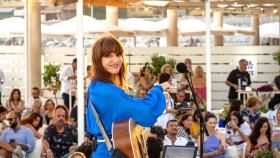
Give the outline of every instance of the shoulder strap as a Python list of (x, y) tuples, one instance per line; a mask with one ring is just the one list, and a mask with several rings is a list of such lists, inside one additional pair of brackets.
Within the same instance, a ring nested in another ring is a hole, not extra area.
[(94, 115), (96, 119), (97, 124), (105, 141), (108, 151), (111, 152), (113, 151), (113, 145), (107, 134), (101, 119), (100, 118), (96, 110), (92, 101), (93, 100), (90, 100), (90, 104), (91, 110), (92, 110)]

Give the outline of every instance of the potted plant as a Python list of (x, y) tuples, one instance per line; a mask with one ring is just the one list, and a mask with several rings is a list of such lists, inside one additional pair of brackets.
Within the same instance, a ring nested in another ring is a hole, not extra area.
[(279, 66), (280, 64), (280, 50), (277, 51), (273, 53), (273, 58), (278, 64)]
[(54, 94), (56, 102), (56, 104), (58, 104), (56, 96), (57, 91), (60, 90), (61, 84), (60, 80), (59, 79), (59, 72), (58, 74), (60, 66), (61, 65), (54, 65), (50, 63), (49, 64), (44, 66), (43, 78), (44, 86), (50, 91)]
[(151, 59), (152, 61), (151, 66), (152, 64), (154, 72), (156, 75), (160, 74), (161, 67), (165, 64), (169, 64), (173, 69), (175, 68), (176, 60), (171, 58), (167, 59), (165, 59), (165, 57), (158, 54), (154, 54), (156, 55), (153, 55)]
[(219, 127), (225, 127), (225, 120), (228, 114), (230, 105), (224, 105), (222, 113), (219, 114), (219, 123), (218, 121)]
[(269, 101), (271, 97), (271, 92), (267, 94), (262, 94), (260, 98), (260, 107), (259, 111), (264, 114), (268, 112), (269, 111), (268, 106), (267, 106)]

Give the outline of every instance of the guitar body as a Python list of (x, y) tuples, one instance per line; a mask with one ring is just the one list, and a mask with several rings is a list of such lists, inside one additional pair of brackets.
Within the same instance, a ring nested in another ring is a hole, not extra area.
[(146, 145), (143, 138), (142, 134), (143, 128), (138, 125), (135, 123), (133, 119), (129, 119), (129, 120), (120, 121), (118, 122), (114, 122), (112, 126), (112, 132), (113, 144), (115, 148), (121, 151), (125, 154), (130, 158), (148, 158), (147, 150), (146, 149)]

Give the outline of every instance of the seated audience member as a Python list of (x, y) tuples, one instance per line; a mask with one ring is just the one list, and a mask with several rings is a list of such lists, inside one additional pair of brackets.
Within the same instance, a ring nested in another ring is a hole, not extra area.
[[(158, 118), (155, 124), (161, 126), (162, 128), (166, 128), (166, 125), (169, 120), (171, 120), (175, 119), (175, 115), (179, 111), (174, 108), (174, 102), (169, 93), (170, 92), (164, 92), (164, 93), (166, 100), (166, 109)], [(159, 80), (159, 84), (166, 82), (171, 82), (171, 76), (169, 74), (165, 73), (164, 73), (160, 75)]]
[(230, 146), (235, 145), (239, 148), (237, 149), (242, 149), (243, 147), (243, 143), (245, 143), (248, 139), (249, 134), (251, 133), (251, 129), (249, 125), (246, 121), (244, 121), (240, 113), (236, 111), (233, 111), (230, 116), (230, 120), (226, 126), (226, 133), (225, 133), (227, 145), (228, 143)]
[(9, 127), (9, 125), (8, 125), (4, 122), (2, 121), (6, 120), (7, 110), (2, 106), (0, 106), (0, 137), (1, 135), (3, 130)]
[[(29, 153), (34, 149), (35, 145), (35, 139), (34, 135), (30, 129), (25, 127), (20, 124), (21, 114), (20, 112), (16, 110), (11, 110), (7, 115), (7, 120), (9, 121), (10, 127), (4, 130), (1, 137), (1, 141), (8, 143), (12, 148), (16, 149), (18, 145), (25, 153), (26, 157), (27, 158), (28, 158), (28, 153)], [(8, 156), (12, 154), (10, 151), (3, 151), (2, 149), (1, 154), (6, 155), (3, 157), (10, 157)]]
[(44, 112), (46, 120), (46, 122), (48, 125), (50, 121), (53, 117), (53, 113), (55, 105), (55, 104), (52, 99), (50, 99), (46, 100), (46, 101), (43, 108), (44, 108)]
[(189, 107), (189, 106), (185, 99), (186, 97), (185, 89), (178, 89), (176, 95), (175, 100), (174, 98), (174, 102), (175, 102), (177, 106), (175, 106), (179, 109), (181, 108), (185, 108)]
[[(200, 132), (200, 122), (198, 109), (197, 111), (196, 109), (192, 117), (193, 119), (191, 120), (193, 120), (190, 130), (191, 134), (194, 139), (198, 139)], [(201, 109), (202, 115), (205, 115), (206, 113), (207, 112), (203, 109)]]
[(185, 115), (184, 115), (179, 119), (178, 126), (179, 124), (178, 128), (178, 131), (177, 136), (180, 137), (186, 138), (188, 140), (192, 140), (191, 132), (190, 128), (191, 128), (193, 122), (192, 120), (192, 116), (187, 114)]
[(178, 125), (177, 120), (170, 120), (167, 122), (166, 129), (167, 135), (165, 137), (163, 143), (165, 145), (173, 145), (186, 146), (188, 142), (186, 138), (180, 137), (177, 136), (177, 131), (178, 131), (177, 129)]
[(236, 111), (240, 113), (241, 115), (242, 107), (242, 101), (240, 100), (232, 100), (231, 104), (230, 102), (229, 112), (228, 112), (226, 117), (225, 120), (225, 126), (230, 120), (230, 116), (232, 112)]
[(148, 154), (149, 158), (160, 158), (160, 153), (162, 152), (163, 148), (163, 142), (165, 134), (165, 133), (164, 129), (159, 126), (152, 126), (150, 130), (150, 133), (147, 139), (147, 146)]
[(185, 101), (186, 96), (185, 91), (184, 89), (178, 89), (174, 99), (175, 105), (175, 109), (179, 110), (178, 111), (177, 115), (176, 113), (176, 118), (178, 118), (178, 119), (182, 117), (185, 113), (186, 114), (192, 113), (192, 110), (185, 109), (190, 107), (189, 106), (186, 100)]
[(41, 102), (42, 104), (44, 101), (44, 97), (40, 96), (40, 89), (37, 87), (33, 87), (32, 90), (32, 95), (33, 96), (29, 97), (28, 102), (26, 106), (26, 109), (28, 109), (32, 108), (33, 99), (34, 101), (35, 99), (38, 100), (38, 98)]
[(272, 134), (272, 147), (274, 150), (275, 154), (277, 154), (277, 157), (280, 157), (280, 107), (278, 107), (276, 113), (276, 119), (277, 125), (273, 127)]
[(71, 148), (73, 150), (77, 143), (77, 130), (70, 125), (65, 122), (69, 120), (69, 113), (67, 107), (62, 105), (57, 105), (54, 110), (54, 114), (53, 123), (48, 126), (45, 130), (45, 131), (43, 139), (43, 145), (44, 153), (45, 151), (47, 157), (60, 157), (69, 153)]
[[(268, 106), (270, 110), (274, 110), (276, 105), (280, 103), (280, 94), (274, 94), (274, 95), (271, 99), (268, 104)], [(274, 82), (275, 88), (273, 89), (277, 90), (280, 90), (280, 75), (279, 75), (275, 77)]]
[(31, 113), (21, 120), (21, 125), (23, 125), (28, 128), (31, 129), (35, 137), (38, 139), (42, 138), (43, 135), (38, 132), (38, 130), (42, 127), (43, 123), (43, 121), (42, 117), (39, 113), (33, 112)]
[(42, 116), (43, 120), (43, 124), (46, 124), (46, 119), (44, 114), (41, 109), (42, 103), (39, 99), (34, 99), (32, 103), (32, 107), (31, 109), (27, 109), (26, 112), (25, 110), (22, 116), (22, 118), (26, 117), (27, 116), (31, 113), (34, 112), (34, 113), (38, 113)]
[(247, 121), (252, 129), (253, 127), (256, 122), (259, 117), (260, 119), (260, 112), (258, 112), (258, 111), (260, 107), (260, 100), (258, 98), (254, 97), (250, 97), (246, 102), (246, 107), (247, 108), (243, 109), (242, 114), (244, 121)]
[(260, 117), (257, 121), (249, 137), (249, 141), (247, 143), (245, 156), (248, 157), (255, 157), (255, 153), (259, 150), (267, 149), (270, 150), (271, 148), (271, 130), (270, 125), (268, 119), (264, 117)]
[(6, 107), (7, 111), (14, 110), (12, 109), (20, 111), (22, 113), (25, 107), (24, 106), (24, 102), (21, 98), (21, 93), (19, 89), (13, 89), (8, 100), (7, 101), (5, 105), (5, 109)]
[[(204, 157), (215, 158), (225, 158), (226, 144), (226, 142), (224, 134), (217, 131), (216, 128), (217, 123), (217, 119), (215, 115), (211, 113), (209, 113), (205, 115), (206, 129), (208, 132), (209, 136), (204, 135), (204, 144), (203, 155)], [(199, 138), (197, 142), (201, 142), (200, 141), (200, 138)], [(201, 145), (199, 143), (197, 144)], [(200, 149), (200, 146), (199, 147)]]

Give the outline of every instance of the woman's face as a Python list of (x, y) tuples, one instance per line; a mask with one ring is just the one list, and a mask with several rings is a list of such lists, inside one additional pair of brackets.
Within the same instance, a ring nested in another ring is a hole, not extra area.
[(230, 116), (230, 121), (237, 125), (238, 125), (239, 122), (237, 117), (233, 115)]
[(13, 96), (14, 99), (17, 100), (19, 99), (19, 92), (18, 91), (14, 91)]
[(183, 125), (186, 129), (190, 129), (193, 121), (192, 122), (192, 117), (190, 116), (185, 120), (183, 121)]
[(166, 73), (171, 75), (171, 68), (169, 67), (165, 67), (163, 71), (163, 73)]
[(266, 134), (266, 133), (268, 129), (269, 124), (266, 122), (264, 123), (263, 123), (262, 127), (260, 129), (260, 134)]
[(254, 107), (255, 110), (258, 110), (260, 107), (260, 101), (256, 101), (256, 105)]
[(54, 106), (53, 102), (52, 101), (48, 101), (46, 106), (48, 111), (49, 109), (50, 111), (53, 110)]
[(147, 67), (145, 67), (143, 72), (144, 76), (148, 76), (150, 73), (150, 69)]
[(217, 122), (218, 121), (214, 118), (209, 118), (207, 122), (206, 121), (206, 126), (207, 130), (213, 130), (211, 131), (215, 130)]
[(111, 75), (115, 75), (119, 73), (121, 67), (123, 62), (123, 59), (121, 55), (117, 55), (116, 53), (112, 52), (112, 53), (108, 55), (110, 56), (105, 56), (101, 58), (102, 62), (102, 64), (105, 70), (109, 72)]
[(37, 117), (33, 122), (33, 126), (36, 127), (39, 125), (40, 121), (40, 117)]

